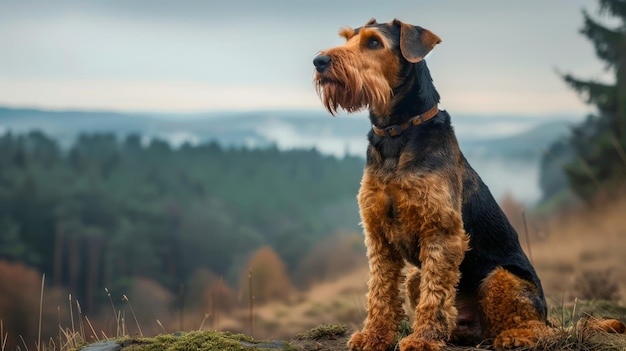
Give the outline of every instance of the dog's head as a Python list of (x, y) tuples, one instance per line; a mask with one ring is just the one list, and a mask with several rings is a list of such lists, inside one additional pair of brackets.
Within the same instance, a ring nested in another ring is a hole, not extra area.
[(338, 34), (346, 39), (346, 44), (321, 51), (313, 61), (315, 66), (314, 83), (318, 94), (329, 112), (334, 115), (340, 108), (350, 113), (369, 108), (379, 115), (389, 114), (391, 102), (394, 91), (402, 82), (401, 72), (403, 67), (420, 62), (441, 40), (437, 35), (424, 28), (404, 23), (396, 19), (388, 23), (378, 23), (372, 18), (366, 25), (355, 29), (343, 28)]

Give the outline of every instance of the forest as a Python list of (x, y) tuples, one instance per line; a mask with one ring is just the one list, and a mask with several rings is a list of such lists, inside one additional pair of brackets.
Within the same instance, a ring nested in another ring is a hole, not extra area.
[[(33, 131), (26, 134), (5, 133), (0, 140), (0, 260), (20, 262), (46, 274), (49, 283), (66, 287), (81, 300), (88, 314), (104, 298), (103, 287), (120, 293), (126, 291), (137, 277), (148, 278), (175, 293), (197, 269), (207, 270), (235, 288), (251, 254), (262, 247), (273, 249), (292, 277), (315, 243), (337, 232), (355, 232), (358, 227), (358, 212), (355, 199), (364, 160), (348, 156), (342, 159), (323, 155), (315, 150), (280, 151), (274, 147), (262, 149), (226, 148), (211, 142), (198, 145), (186, 144), (174, 149), (158, 138), (144, 143), (139, 135), (130, 135), (122, 140), (107, 134), (82, 134), (69, 149), (61, 149), (54, 140), (40, 132)], [(294, 283), (307, 283), (293, 278)]]

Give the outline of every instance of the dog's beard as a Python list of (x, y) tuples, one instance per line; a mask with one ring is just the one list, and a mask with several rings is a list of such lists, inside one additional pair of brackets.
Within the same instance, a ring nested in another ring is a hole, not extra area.
[[(353, 66), (349, 65), (344, 65), (339, 62), (333, 62), (333, 66), (329, 68), (327, 72), (315, 74), (315, 87), (317, 92), (325, 107), (331, 115), (335, 115), (341, 108), (349, 113), (357, 112), (365, 108), (370, 108), (379, 111), (385, 111), (391, 94), (391, 89), (386, 80), (377, 74), (367, 74), (366, 69), (360, 70)], [(338, 61), (334, 57), (333, 60)]]

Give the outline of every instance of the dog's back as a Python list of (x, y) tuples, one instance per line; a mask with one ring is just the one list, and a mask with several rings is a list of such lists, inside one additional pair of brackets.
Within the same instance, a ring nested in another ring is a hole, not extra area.
[(517, 233), (487, 187), (465, 158), (461, 156), (462, 168), (466, 169), (463, 178), (463, 194), (462, 215), (464, 227), (470, 238), (470, 250), (466, 253), (465, 258), (460, 267), (461, 279), (458, 287), (459, 293), (477, 293), (481, 283), (496, 267), (501, 267), (521, 278), (533, 283), (539, 292), (533, 302), (538, 310), (543, 312), (543, 319), (547, 314), (547, 307), (541, 283), (531, 263), (521, 247)]

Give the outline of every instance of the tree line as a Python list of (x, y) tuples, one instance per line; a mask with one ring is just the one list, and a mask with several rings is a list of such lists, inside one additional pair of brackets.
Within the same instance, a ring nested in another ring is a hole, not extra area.
[(347, 156), (341, 159), (323, 155), (314, 149), (281, 151), (274, 147), (262, 149), (225, 148), (213, 142), (197, 145), (185, 144), (176, 149), (158, 138), (145, 143), (138, 134), (120, 138), (112, 134), (81, 134), (69, 149), (62, 149), (54, 140), (37, 130), (24, 134), (7, 133), (0, 137), (0, 259), (22, 262), (43, 272), (55, 285), (67, 287), (90, 306), (103, 287), (120, 291), (131, 284), (134, 277), (150, 278), (173, 291), (195, 271), (203, 268), (235, 284), (249, 254), (264, 246), (270, 246), (285, 264), (289, 273), (293, 273), (314, 243), (342, 229), (358, 230), (358, 212), (355, 198), (364, 162), (361, 158)]

